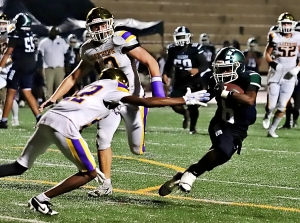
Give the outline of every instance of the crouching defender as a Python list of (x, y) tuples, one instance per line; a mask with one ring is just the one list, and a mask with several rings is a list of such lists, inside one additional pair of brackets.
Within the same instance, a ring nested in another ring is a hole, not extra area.
[[(177, 188), (185, 192), (190, 192), (193, 184), (197, 177), (208, 171), (210, 171), (216, 167), (225, 163), (230, 160), (232, 156), (235, 152), (240, 153), (242, 142), (247, 136), (248, 127), (256, 121), (256, 97), (261, 83), (261, 79), (259, 74), (255, 72), (245, 70), (245, 58), (242, 52), (232, 47), (227, 47), (220, 50), (215, 59), (213, 65), (214, 70), (213, 74), (214, 78), (209, 85), (210, 98), (216, 97), (217, 105), (217, 109), (215, 114), (210, 123), (208, 130), (212, 144), (211, 148), (208, 151), (197, 163), (193, 164), (183, 173), (179, 172), (170, 180), (163, 184), (159, 190), (159, 194), (163, 196), (167, 195)], [(226, 89), (223, 85), (230, 82), (241, 89), (239, 93), (232, 91)], [(241, 93), (242, 89), (245, 93)]]
[(121, 103), (127, 103), (139, 106), (154, 107), (168, 106), (190, 104), (206, 104), (201, 102), (209, 99), (209, 94), (204, 91), (189, 93), (180, 98), (142, 98), (130, 95), (128, 88), (128, 81), (126, 76), (120, 69), (110, 68), (103, 71), (100, 75), (100, 80), (92, 83), (84, 88), (76, 94), (63, 100), (51, 109), (41, 118), (33, 135), (27, 143), (21, 155), (15, 162), (8, 164), (0, 165), (0, 177), (20, 175), (30, 168), (39, 155), (43, 154), (51, 144), (55, 144), (63, 154), (63, 155), (77, 166), (79, 172), (71, 176), (49, 190), (37, 196), (31, 198), (28, 202), (28, 206), (32, 209), (46, 215), (54, 215), (59, 213), (51, 209), (50, 199), (73, 190), (89, 182), (97, 176), (96, 164), (86, 142), (82, 137), (79, 131), (84, 127), (95, 121), (106, 118), (110, 113), (110, 110), (115, 108)]

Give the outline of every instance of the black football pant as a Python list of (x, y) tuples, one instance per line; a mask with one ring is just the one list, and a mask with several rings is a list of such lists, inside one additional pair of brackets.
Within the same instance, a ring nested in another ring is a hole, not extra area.
[(188, 108), (190, 119), (190, 129), (191, 133), (192, 131), (196, 131), (196, 126), (199, 115), (198, 105), (189, 105)]

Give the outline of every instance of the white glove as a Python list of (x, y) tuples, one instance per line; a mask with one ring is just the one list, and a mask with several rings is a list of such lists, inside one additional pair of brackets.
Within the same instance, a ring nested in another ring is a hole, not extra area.
[(192, 93), (190, 88), (188, 86), (187, 91), (187, 93), (183, 97), (184, 101), (185, 99), (186, 105), (196, 105), (207, 106), (207, 104), (202, 102), (206, 102), (210, 100), (209, 95), (210, 97), (210, 93), (206, 93), (208, 92), (205, 90), (197, 91)]
[(297, 66), (295, 67), (288, 72), (290, 74), (294, 76), (297, 76), (300, 71), (300, 66)]
[(106, 178), (104, 174), (105, 173), (102, 173), (97, 167), (96, 169), (97, 175), (95, 179), (99, 184), (102, 184)]

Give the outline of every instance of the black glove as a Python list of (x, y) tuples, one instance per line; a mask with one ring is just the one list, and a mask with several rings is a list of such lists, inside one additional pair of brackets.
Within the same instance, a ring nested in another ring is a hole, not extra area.
[(215, 85), (214, 90), (216, 95), (221, 95), (222, 91), (225, 89), (224, 86), (224, 82), (219, 82)]

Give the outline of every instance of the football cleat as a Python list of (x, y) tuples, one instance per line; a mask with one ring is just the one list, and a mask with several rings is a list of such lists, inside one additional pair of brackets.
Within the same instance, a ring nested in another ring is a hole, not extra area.
[(177, 172), (172, 178), (171, 180), (167, 181), (160, 187), (158, 192), (160, 196), (165, 196), (169, 194), (176, 188), (178, 188), (180, 180), (181, 176), (182, 178), (183, 173), (181, 172)]
[(17, 127), (15, 126), (20, 126), (19, 121), (18, 119), (12, 119), (12, 126)]
[(112, 184), (108, 184), (104, 183), (103, 184), (99, 186), (99, 187), (92, 191), (89, 191), (88, 194), (89, 197), (98, 197), (112, 195), (113, 187), (112, 189)]
[(56, 215), (59, 213), (51, 209), (52, 204), (48, 201), (40, 202), (35, 196), (28, 201), (28, 206), (30, 209), (31, 210), (37, 211), (45, 215)]
[(9, 128), (8, 127), (7, 125), (7, 121), (0, 121), (0, 128), (5, 129)]
[(268, 137), (277, 138), (279, 137), (275, 132), (274, 130), (269, 130), (268, 133)]
[(179, 183), (179, 188), (184, 192), (189, 193), (191, 190), (193, 184), (196, 179), (196, 176), (194, 175), (190, 172), (186, 171), (182, 176)]
[(270, 119), (268, 118), (264, 118), (262, 124), (263, 124), (263, 128), (265, 129), (269, 129), (270, 125)]

